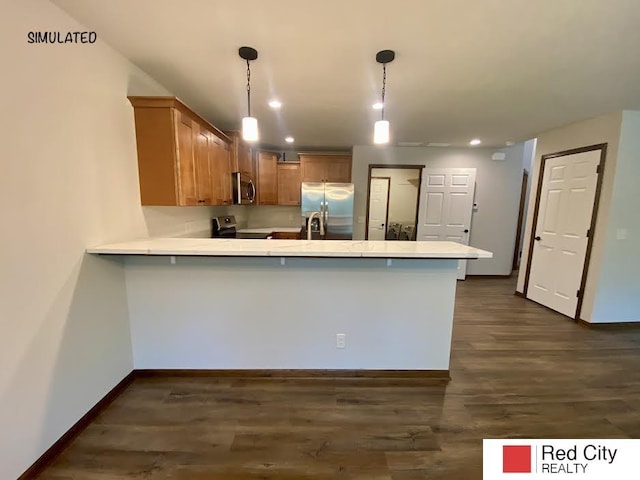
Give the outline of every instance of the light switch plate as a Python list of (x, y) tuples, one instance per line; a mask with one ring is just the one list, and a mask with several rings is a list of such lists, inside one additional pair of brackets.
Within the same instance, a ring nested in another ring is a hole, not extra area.
[(628, 230), (623, 228), (620, 228), (616, 230), (616, 239), (619, 240), (626, 240), (628, 237)]

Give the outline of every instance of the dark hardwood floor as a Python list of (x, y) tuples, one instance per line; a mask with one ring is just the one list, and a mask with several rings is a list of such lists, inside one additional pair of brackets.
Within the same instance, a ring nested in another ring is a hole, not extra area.
[(366, 479), (370, 480), (459, 479), (482, 479), (482, 438), (640, 438), (640, 326), (600, 329), (590, 329), (514, 295), (515, 279), (470, 279), (458, 285), (450, 382), (376, 379), (328, 379), (138, 378), (108, 409), (104, 411), (38, 479), (57, 480), (174, 479), (178, 480), (297, 479)]

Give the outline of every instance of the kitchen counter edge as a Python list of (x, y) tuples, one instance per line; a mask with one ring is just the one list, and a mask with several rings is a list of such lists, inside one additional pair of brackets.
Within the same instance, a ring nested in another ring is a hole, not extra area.
[(473, 259), (492, 258), (493, 254), (487, 251), (447, 241), (380, 241), (302, 240), (253, 240), (231, 239), (177, 238), (155, 238), (108, 244), (87, 248), (86, 252), (92, 254), (121, 255), (195, 256), (238, 257), (306, 257), (351, 258), (459, 259)]

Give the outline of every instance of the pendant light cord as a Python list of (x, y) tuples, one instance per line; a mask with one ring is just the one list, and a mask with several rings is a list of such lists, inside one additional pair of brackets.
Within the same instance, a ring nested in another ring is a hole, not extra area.
[(250, 63), (248, 59), (247, 62), (247, 91), (248, 111), (248, 117), (251, 117), (251, 110), (250, 89)]
[(382, 105), (381, 114), (381, 119), (384, 120), (385, 102), (386, 79), (386, 63), (384, 63), (383, 66), (383, 72), (382, 93), (382, 97), (381, 101)]

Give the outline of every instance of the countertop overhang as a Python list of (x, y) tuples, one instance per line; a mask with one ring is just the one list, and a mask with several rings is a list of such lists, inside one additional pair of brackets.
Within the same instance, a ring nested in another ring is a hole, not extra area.
[(316, 257), (339, 258), (383, 258), (390, 259), (397, 258), (420, 259), (471, 259), (492, 258), (493, 254), (487, 251), (448, 241), (360, 241), (324, 240), (276, 240), (189, 238), (153, 238), (101, 245), (86, 249), (87, 253), (95, 254), (122, 255), (192, 256), (237, 257)]

